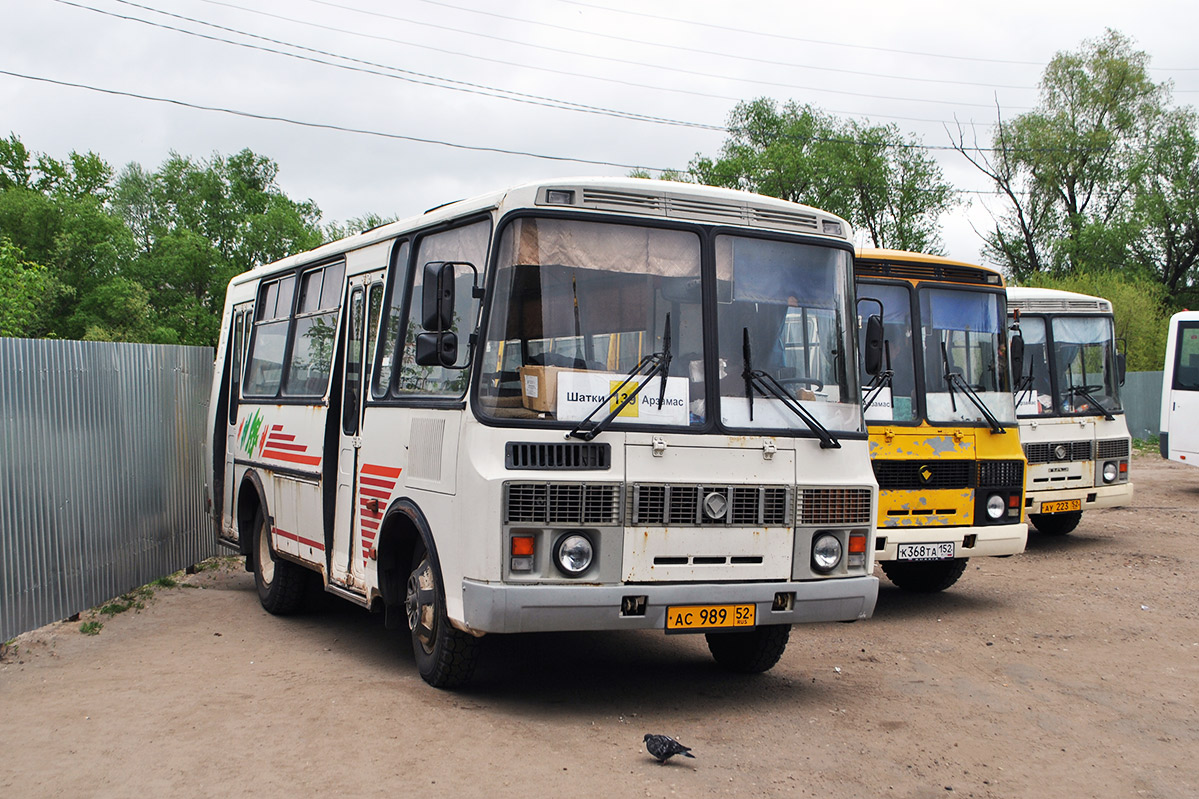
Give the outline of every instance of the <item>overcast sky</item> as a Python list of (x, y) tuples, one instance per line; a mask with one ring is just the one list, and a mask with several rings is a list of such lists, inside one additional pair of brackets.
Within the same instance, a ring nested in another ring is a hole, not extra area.
[(372, 214), (407, 216), (454, 199), (548, 176), (627, 174), (632, 167), (683, 169), (697, 153), (716, 156), (724, 139), (723, 127), (735, 102), (763, 96), (812, 104), (832, 113), (897, 126), (931, 148), (962, 203), (942, 221), (949, 256), (978, 262), (980, 240), (973, 227), (986, 227), (1000, 206), (980, 174), (947, 146), (959, 123), (986, 145), (998, 106), (1008, 118), (1035, 106), (1039, 77), (1050, 58), (1114, 27), (1150, 55), (1153, 79), (1172, 82), (1176, 105), (1199, 103), (1199, 56), (1194, 42), (1199, 6), (1187, 2), (947, 2), (624, 0), (200, 0), (8, 0), (2, 4), (5, 33), (0, 51), (0, 135), (15, 133), (29, 149), (62, 158), (72, 151), (95, 151), (118, 170), (131, 161), (155, 170), (172, 151), (200, 158), (250, 149), (279, 163), (281, 188), (292, 198), (316, 201), (327, 223)]

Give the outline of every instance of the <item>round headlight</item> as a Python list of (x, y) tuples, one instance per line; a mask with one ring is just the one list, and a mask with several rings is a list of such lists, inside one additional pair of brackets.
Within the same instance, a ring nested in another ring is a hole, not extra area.
[(814, 538), (812, 550), (812, 564), (815, 570), (824, 573), (832, 572), (839, 564), (842, 556), (842, 545), (840, 541), (835, 535), (828, 533), (823, 533)]
[(989, 518), (993, 520), (997, 520), (1003, 517), (1006, 511), (1006, 503), (1004, 497), (998, 494), (993, 494), (988, 497), (986, 504), (986, 512)]
[(1112, 483), (1117, 479), (1118, 473), (1117, 463), (1109, 461), (1104, 463), (1102, 470), (1102, 478), (1105, 483)]
[(594, 548), (588, 537), (578, 533), (572, 533), (561, 537), (555, 547), (555, 561), (559, 569), (568, 576), (579, 576), (588, 570), (592, 564), (594, 556)]

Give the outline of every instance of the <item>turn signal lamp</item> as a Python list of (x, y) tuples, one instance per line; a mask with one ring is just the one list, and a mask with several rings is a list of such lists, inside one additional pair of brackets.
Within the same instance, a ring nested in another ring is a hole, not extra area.
[(867, 537), (865, 533), (851, 533), (849, 537), (847, 565), (852, 568), (855, 567), (861, 567), (865, 565), (867, 544)]
[(511, 541), (511, 558), (510, 565), (513, 572), (523, 571), (528, 572), (533, 570), (535, 547), (535, 538), (531, 536), (512, 536)]

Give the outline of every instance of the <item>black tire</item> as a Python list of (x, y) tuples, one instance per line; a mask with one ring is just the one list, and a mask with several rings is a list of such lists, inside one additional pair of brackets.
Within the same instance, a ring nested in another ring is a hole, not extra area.
[(945, 590), (957, 582), (966, 569), (968, 559), (956, 558), (951, 560), (918, 562), (881, 561), (880, 565), (884, 573), (893, 584), (904, 590), (920, 593), (933, 593)]
[(253, 549), (250, 556), (253, 560), (256, 587), (262, 606), (273, 615), (292, 615), (303, 608), (306, 587), (310, 573), (300, 565), (276, 557), (271, 546), (265, 516), (259, 511), (255, 516)]
[(715, 661), (724, 668), (737, 673), (754, 674), (767, 671), (777, 664), (783, 654), (789, 640), (791, 625), (767, 625), (747, 631), (712, 633), (705, 634), (708, 647)]
[(432, 686), (445, 689), (460, 687), (471, 679), (478, 660), (478, 639), (452, 626), (446, 614), (444, 591), (437, 564), (422, 546), (418, 546), (408, 578), (405, 597), (405, 609), (418, 671), (423, 679)]
[(1069, 512), (1048, 514), (1029, 514), (1029, 520), (1041, 534), (1053, 536), (1066, 535), (1074, 530), (1080, 522), (1082, 517), (1082, 510)]

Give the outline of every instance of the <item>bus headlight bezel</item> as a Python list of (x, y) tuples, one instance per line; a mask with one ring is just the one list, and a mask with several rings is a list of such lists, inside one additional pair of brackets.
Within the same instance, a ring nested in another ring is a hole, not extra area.
[(999, 521), (1004, 518), (1007, 512), (1007, 502), (1005, 496), (996, 492), (988, 496), (985, 506), (985, 510), (986, 514), (991, 521)]
[(1109, 484), (1116, 482), (1119, 477), (1119, 469), (1116, 461), (1105, 461), (1101, 470), (1101, 476), (1104, 483)]
[(594, 565), (596, 552), (594, 543), (589, 535), (582, 531), (572, 530), (564, 533), (556, 541), (553, 548), (553, 561), (558, 570), (567, 577), (577, 578), (587, 573)]
[(841, 565), (844, 554), (844, 547), (840, 539), (836, 534), (829, 532), (820, 532), (812, 538), (811, 561), (811, 566), (814, 571), (820, 574), (831, 574)]

